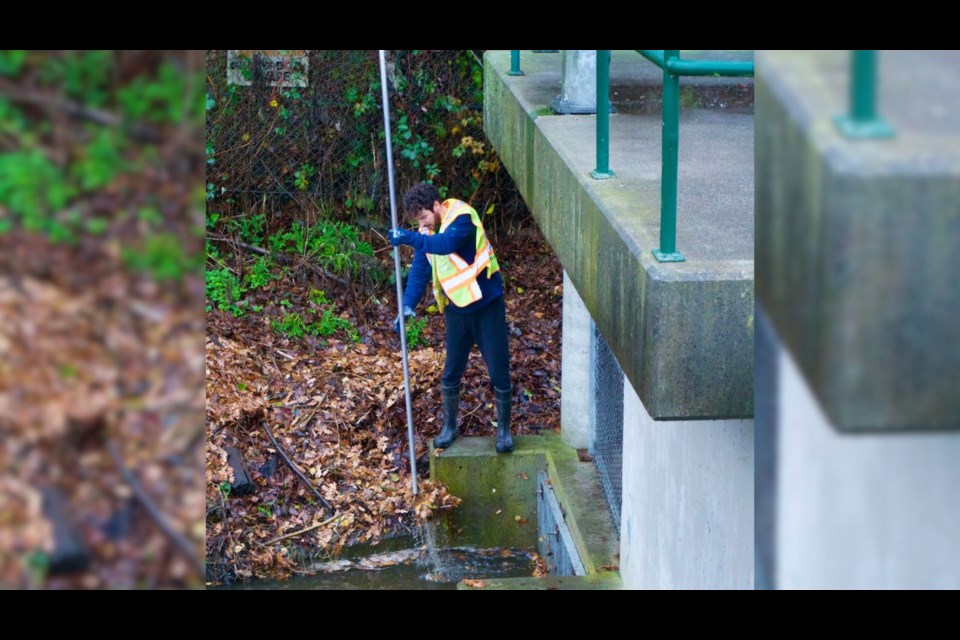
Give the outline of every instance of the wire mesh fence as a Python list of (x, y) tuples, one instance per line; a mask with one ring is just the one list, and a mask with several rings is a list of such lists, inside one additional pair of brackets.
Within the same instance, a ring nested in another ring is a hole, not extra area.
[[(291, 205), (300, 210), (312, 210), (359, 223), (390, 217), (377, 51), (371, 50), (210, 50), (207, 55), (207, 149), (208, 201), (227, 212), (239, 213)], [(482, 51), (388, 51), (388, 78), (398, 191), (420, 180), (431, 180), (446, 194), (471, 201), (478, 210), (526, 209), (491, 146), (485, 140), (482, 127)]]
[(595, 406), (593, 451), (595, 462), (616, 529), (620, 532), (620, 520), (622, 497), (623, 408), (623, 392), (624, 376), (615, 356), (599, 331), (594, 327), (595, 360), (593, 392), (593, 399)]

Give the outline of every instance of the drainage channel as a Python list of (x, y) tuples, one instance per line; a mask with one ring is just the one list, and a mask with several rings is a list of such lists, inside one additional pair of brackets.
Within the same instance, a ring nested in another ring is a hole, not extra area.
[(565, 512), (561, 505), (545, 471), (540, 471), (538, 475), (537, 503), (538, 515), (538, 551), (542, 557), (546, 559), (549, 574), (557, 576), (582, 576), (587, 574), (566, 521)]

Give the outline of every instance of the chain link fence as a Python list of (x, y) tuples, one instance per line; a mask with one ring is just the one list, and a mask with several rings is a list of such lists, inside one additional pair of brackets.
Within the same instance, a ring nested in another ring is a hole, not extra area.
[[(389, 220), (389, 205), (378, 57), (376, 50), (210, 50), (207, 55), (207, 151), (208, 201), (228, 215), (288, 207), (301, 211), (316, 211), (365, 226), (372, 219)], [(388, 73), (397, 188), (399, 193), (415, 182), (431, 179), (442, 193), (471, 201), (478, 210), (496, 202), (498, 209), (525, 209), (512, 182), (485, 138), (482, 127), (482, 51), (462, 50), (458, 51), (388, 51)]]
[(595, 408), (593, 432), (594, 436), (593, 449), (594, 459), (615, 526), (619, 534), (622, 498), (623, 407), (623, 393), (624, 375), (612, 351), (594, 324), (594, 336), (595, 362), (593, 386), (593, 400)]

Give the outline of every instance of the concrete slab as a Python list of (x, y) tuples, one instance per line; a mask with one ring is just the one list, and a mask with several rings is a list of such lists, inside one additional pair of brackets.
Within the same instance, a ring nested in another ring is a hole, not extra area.
[[(431, 455), (431, 478), (447, 484), (451, 493), (465, 501), (450, 513), (446, 522), (449, 537), (439, 541), (440, 545), (459, 546), (467, 544), (485, 547), (505, 546), (536, 547), (536, 469), (546, 469), (559, 501), (566, 511), (566, 521), (588, 574), (615, 570), (619, 565), (619, 541), (604, 499), (598, 476), (592, 463), (579, 461), (575, 450), (565, 445), (558, 434), (546, 433), (540, 436), (514, 437), (516, 448), (512, 454), (497, 454), (493, 437), (460, 438), (438, 456)], [(527, 521), (521, 524), (516, 515)]]
[[(747, 114), (693, 108), (681, 110), (678, 248), (688, 259), (683, 263), (659, 264), (650, 253), (659, 243), (660, 116), (654, 107), (635, 114), (629, 108), (611, 118), (611, 165), (618, 178), (597, 182), (588, 175), (595, 166), (594, 116), (553, 116), (547, 105), (560, 88), (559, 54), (524, 55), (524, 77), (508, 77), (509, 52), (487, 52), (485, 66), (485, 129), (583, 300), (635, 389), (654, 419), (691, 419), (751, 417), (753, 412), (753, 118)], [(659, 84), (659, 70), (634, 52), (615, 52), (611, 72), (615, 105), (620, 91), (633, 102)], [(730, 85), (731, 79), (689, 78), (686, 85)]]
[(446, 484), (451, 494), (461, 498), (462, 503), (443, 518), (443, 536), (437, 542), (442, 546), (468, 546), (482, 548), (509, 547), (534, 549), (537, 545), (537, 515), (536, 482), (538, 470), (546, 468), (547, 463), (536, 437), (514, 437), (515, 451), (511, 454), (498, 454), (495, 450), (495, 438), (489, 437), (460, 438), (437, 457), (431, 444), (430, 478)]
[(833, 117), (847, 110), (849, 51), (820, 52), (764, 52), (757, 59), (757, 255), (760, 265), (756, 290), (781, 339), (790, 350), (836, 428), (847, 431), (960, 429), (960, 398), (956, 383), (960, 373), (960, 289), (955, 281), (960, 270), (960, 112), (955, 107), (960, 96), (955, 70), (960, 67), (960, 52), (880, 52), (878, 108), (897, 133), (887, 140), (847, 140), (836, 129)]

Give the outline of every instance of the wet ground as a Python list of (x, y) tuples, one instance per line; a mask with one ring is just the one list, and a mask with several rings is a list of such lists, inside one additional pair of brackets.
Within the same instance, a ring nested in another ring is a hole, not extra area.
[(354, 560), (342, 560), (315, 565), (303, 571), (311, 575), (300, 574), (283, 581), (254, 581), (216, 588), (237, 589), (374, 590), (398, 589), (447, 590), (455, 589), (459, 580), (474, 580), (474, 586), (481, 586), (483, 579), (533, 576), (536, 554), (533, 550), (515, 549), (440, 549), (429, 553), (426, 547), (417, 548), (380, 554)]

